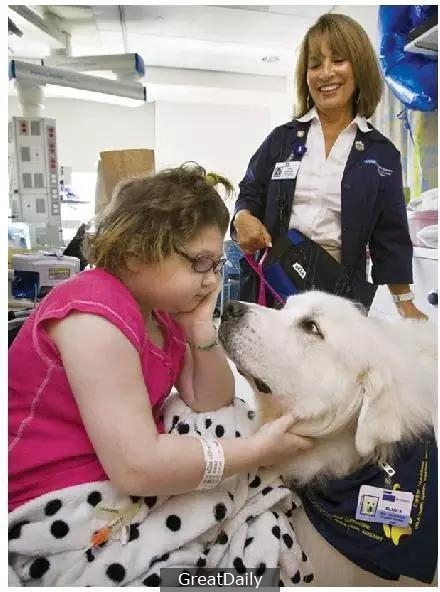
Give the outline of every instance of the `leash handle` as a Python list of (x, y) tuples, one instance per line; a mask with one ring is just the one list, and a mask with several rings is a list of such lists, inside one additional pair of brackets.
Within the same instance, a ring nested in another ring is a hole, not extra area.
[(246, 254), (244, 256), (245, 259), (250, 266), (256, 273), (259, 276), (260, 280), (259, 292), (257, 302), (260, 305), (265, 306), (267, 305), (266, 294), (266, 286), (277, 301), (284, 304), (284, 300), (272, 287), (267, 281), (264, 276), (263, 271), (263, 264), (268, 254), (269, 251), (267, 247), (264, 253), (258, 263), (257, 263), (252, 255)]

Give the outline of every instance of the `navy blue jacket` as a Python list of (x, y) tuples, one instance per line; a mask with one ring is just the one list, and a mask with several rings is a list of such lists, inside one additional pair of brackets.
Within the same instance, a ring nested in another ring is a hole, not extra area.
[[(355, 140), (347, 161), (341, 183), (341, 262), (359, 277), (365, 278), (366, 262), (365, 248), (368, 244), (372, 265), (372, 279), (375, 284), (412, 283), (412, 244), (409, 234), (406, 210), (403, 193), (400, 154), (391, 142), (374, 128), (364, 133), (358, 128)], [(245, 176), (240, 185), (240, 192), (236, 202), (234, 214), (243, 209), (247, 209), (264, 223), (273, 241), (288, 228), (294, 197), (296, 180), (271, 180), (275, 163), (289, 159), (300, 160), (311, 123), (293, 120), (274, 129), (269, 135), (251, 159)], [(284, 213), (280, 220), (280, 211)], [(364, 148), (359, 151), (356, 146)]]

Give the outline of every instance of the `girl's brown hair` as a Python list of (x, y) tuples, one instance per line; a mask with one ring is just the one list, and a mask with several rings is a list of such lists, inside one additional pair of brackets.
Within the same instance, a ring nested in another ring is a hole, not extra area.
[(232, 190), (232, 185), (227, 179), (213, 173), (208, 173), (197, 164), (184, 163), (181, 167), (166, 170), (150, 176), (132, 178), (124, 181), (116, 187), (111, 201), (98, 223), (94, 233), (86, 238), (84, 246), (85, 253), (90, 263), (114, 273), (125, 267), (128, 257), (135, 257), (145, 262), (158, 262), (180, 249), (206, 227), (215, 226), (224, 234), (229, 224), (229, 211), (214, 186), (221, 183), (229, 194)]
[(321, 16), (305, 35), (301, 46), (296, 69), (297, 101), (297, 112), (296, 117), (301, 117), (313, 107), (314, 103), (309, 93), (307, 82), (307, 74), (310, 49), (315, 43), (319, 43), (322, 37), (327, 37), (332, 53), (350, 61), (353, 69), (356, 90), (353, 97), (353, 109), (354, 113), (368, 118), (372, 116), (380, 100), (383, 90), (383, 83), (376, 55), (368, 36), (365, 31), (356, 21), (345, 15), (328, 13)]

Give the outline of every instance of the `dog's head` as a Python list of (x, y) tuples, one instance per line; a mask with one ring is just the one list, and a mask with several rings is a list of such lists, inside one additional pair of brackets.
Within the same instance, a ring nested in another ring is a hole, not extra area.
[(345, 299), (317, 291), (313, 291), (289, 298), (283, 309), (276, 310), (240, 302), (229, 302), (224, 309), (219, 335), (226, 352), (244, 375), (255, 378), (260, 391), (271, 391), (298, 420), (305, 430), (304, 435), (327, 436), (351, 424), (355, 430), (355, 444), (360, 456), (370, 456), (379, 445), (400, 440), (402, 427), (401, 410), (396, 398), (397, 394), (384, 358), (380, 337), (372, 328), (371, 323), (359, 307)]

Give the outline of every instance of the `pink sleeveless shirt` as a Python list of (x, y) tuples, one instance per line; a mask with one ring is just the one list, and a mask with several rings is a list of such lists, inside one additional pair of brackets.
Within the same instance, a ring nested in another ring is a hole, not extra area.
[(155, 311), (156, 318), (162, 327), (165, 338), (164, 348), (160, 349), (151, 342), (145, 332), (144, 321), (137, 303), (129, 291), (116, 277), (102, 269), (98, 268), (82, 272), (52, 289), (24, 324), (9, 351), (9, 511), (45, 493), (77, 484), (108, 479), (100, 463), (84, 428), (74, 396), (70, 388), (57, 348), (45, 331), (45, 322), (51, 319), (64, 319), (72, 310), (100, 315), (116, 326), (130, 341), (139, 353), (145, 382), (158, 431), (163, 433), (163, 423), (158, 413), (161, 405), (175, 383), (182, 366), (185, 352), (185, 339), (183, 331), (167, 314)]

